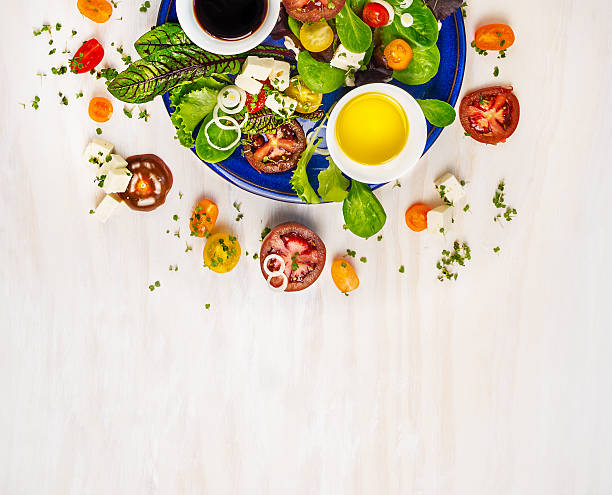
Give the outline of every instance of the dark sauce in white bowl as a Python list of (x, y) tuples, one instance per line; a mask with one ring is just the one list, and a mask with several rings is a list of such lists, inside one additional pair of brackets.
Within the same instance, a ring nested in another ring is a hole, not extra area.
[(250, 36), (260, 28), (266, 17), (268, 9), (268, 0), (194, 0), (194, 12), (199, 25), (209, 34), (218, 39), (229, 41), (241, 40)]

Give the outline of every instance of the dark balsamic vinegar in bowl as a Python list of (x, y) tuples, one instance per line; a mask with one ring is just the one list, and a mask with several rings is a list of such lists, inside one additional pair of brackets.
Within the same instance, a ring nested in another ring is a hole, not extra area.
[(223, 40), (231, 41), (243, 39), (256, 32), (263, 23), (267, 14), (268, 0), (194, 0), (194, 10), (196, 18), (201, 27), (213, 37)]

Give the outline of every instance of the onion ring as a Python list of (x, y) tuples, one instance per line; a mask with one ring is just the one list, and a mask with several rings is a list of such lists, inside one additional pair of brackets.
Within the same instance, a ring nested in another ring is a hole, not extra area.
[[(231, 115), (238, 113), (245, 107), (246, 101), (246, 92), (237, 86), (231, 85), (232, 86), (227, 86), (220, 91), (217, 97), (217, 103), (218, 105), (224, 113)], [(225, 104), (224, 100), (228, 97), (225, 96), (228, 92), (234, 95), (239, 97), (239, 101), (236, 105), (229, 107)]]
[(225, 147), (220, 147), (213, 143), (210, 138), (208, 131), (209, 127), (216, 121), (212, 118), (206, 125), (204, 129), (205, 136), (210, 146), (220, 151), (225, 151), (229, 150), (235, 146), (239, 143), (242, 136), (242, 133), (239, 126), (237, 122), (234, 118), (227, 116), (220, 116), (219, 119), (224, 119), (231, 122), (235, 124), (236, 128), (235, 131), (237, 135), (236, 139), (229, 145)]
[[(272, 253), (267, 256), (264, 260), (263, 267), (266, 274), (272, 277), (280, 276), (281, 273), (284, 273), (286, 266), (284, 259), (278, 254)], [(280, 270), (271, 271), (268, 267), (268, 263), (272, 260), (276, 260), (280, 262), (281, 266)]]
[[(221, 123), (219, 119), (224, 116), (219, 116), (219, 110), (221, 110), (220, 106), (216, 105), (213, 111), (213, 119), (216, 123), (219, 128), (226, 130), (236, 130), (235, 126), (228, 126)], [(244, 118), (238, 126), (239, 129), (242, 129), (247, 122), (249, 118), (249, 114), (247, 111)]]
[[(274, 291), (283, 292), (285, 291), (288, 285), (289, 281), (287, 277), (284, 273), (279, 274), (281, 275), (276, 275), (276, 277), (269, 276), (267, 279), (268, 286)], [(283, 281), (283, 282), (280, 287), (276, 287), (272, 285), (271, 280), (277, 277), (282, 277)]]

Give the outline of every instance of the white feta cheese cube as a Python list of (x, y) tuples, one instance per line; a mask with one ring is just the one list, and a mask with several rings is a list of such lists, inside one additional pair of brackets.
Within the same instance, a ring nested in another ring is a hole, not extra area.
[(265, 103), (266, 108), (267, 107), (275, 113), (283, 118), (288, 118), (294, 113), (297, 106), (297, 101), (293, 99), (288, 96), (278, 93), (272, 93), (267, 96)]
[(450, 173), (445, 173), (434, 181), (434, 184), (439, 193), (449, 201), (453, 203), (461, 199), (465, 196), (465, 191), (455, 176)]
[(94, 138), (86, 147), (83, 153), (83, 162), (90, 163), (103, 162), (106, 156), (114, 151), (114, 145), (107, 141), (98, 138)]
[(285, 91), (289, 87), (290, 75), (290, 63), (283, 61), (275, 61), (272, 71), (269, 76), (270, 82), (273, 87), (279, 91)]
[(118, 169), (112, 168), (107, 171), (102, 188), (107, 194), (125, 192), (131, 180), (132, 174), (127, 168), (120, 168)]
[(351, 69), (358, 69), (361, 63), (365, 57), (365, 52), (361, 53), (355, 53), (348, 51), (341, 43), (336, 50), (332, 59), (330, 63), (331, 66), (347, 71)]
[(95, 210), (93, 216), (99, 220), (104, 223), (110, 218), (117, 208), (122, 202), (111, 195), (106, 195), (98, 205)]
[(443, 234), (447, 232), (451, 225), (453, 217), (453, 207), (446, 205), (442, 205), (430, 210), (427, 214), (427, 231), (430, 233), (439, 234)]
[(96, 170), (96, 176), (107, 175), (110, 169), (126, 169), (128, 164), (124, 158), (119, 155), (115, 154), (106, 155), (106, 156), (100, 160), (101, 164), (99, 164)]
[(252, 78), (259, 81), (265, 81), (270, 75), (275, 65), (275, 59), (271, 58), (262, 58), (254, 56), (248, 56), (242, 68), (242, 75)]
[(247, 76), (243, 74), (239, 74), (235, 79), (235, 85), (242, 89), (250, 94), (259, 94), (263, 86), (263, 84), (251, 77)]

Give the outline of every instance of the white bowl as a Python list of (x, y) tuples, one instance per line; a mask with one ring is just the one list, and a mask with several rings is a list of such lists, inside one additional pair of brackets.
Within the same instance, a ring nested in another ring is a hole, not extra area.
[(194, 0), (176, 0), (176, 7), (178, 19), (181, 26), (191, 41), (202, 48), (215, 54), (230, 55), (246, 52), (260, 44), (269, 36), (277, 22), (279, 14), (281, 0), (268, 0), (268, 10), (263, 22), (259, 28), (251, 35), (243, 39), (230, 41), (216, 38), (207, 33), (200, 25), (197, 20), (194, 9)]
[[(394, 85), (383, 83), (373, 83), (362, 86), (350, 91), (337, 102), (330, 115), (326, 131), (326, 139), (328, 150), (333, 160), (343, 173), (352, 178), (365, 183), (380, 183), (392, 181), (402, 176), (418, 162), (425, 148), (427, 137), (427, 124), (423, 113), (417, 101), (406, 91)], [(388, 162), (381, 165), (365, 165), (352, 160), (343, 152), (338, 143), (335, 130), (338, 116), (343, 107), (354, 98), (365, 93), (376, 93), (383, 94), (394, 99), (404, 109), (409, 125), (409, 135), (405, 146), (397, 156)]]

